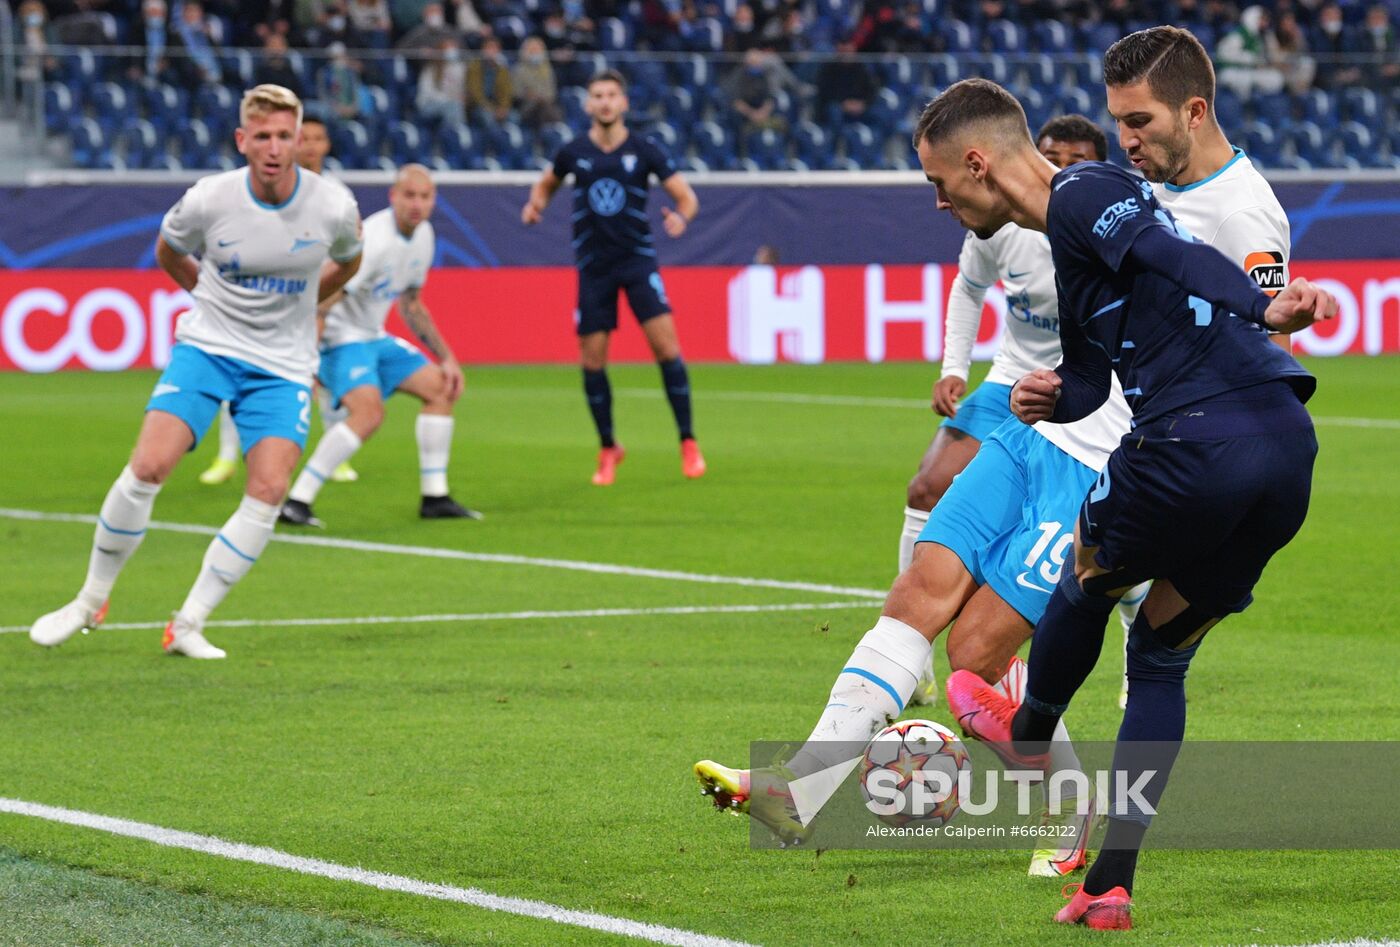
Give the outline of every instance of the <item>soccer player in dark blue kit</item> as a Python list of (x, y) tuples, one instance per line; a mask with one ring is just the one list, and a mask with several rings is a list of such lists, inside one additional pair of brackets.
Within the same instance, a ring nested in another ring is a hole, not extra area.
[[(1296, 280), (1271, 300), (1228, 257), (1195, 240), (1158, 205), (1149, 184), (1112, 165), (1089, 161), (1059, 171), (1034, 149), (1019, 102), (997, 84), (975, 78), (952, 85), (925, 108), (914, 135), (921, 165), (938, 192), (938, 205), (979, 236), (988, 237), (1008, 221), (1047, 233), (1057, 276), (1063, 356), (1059, 366), (1022, 377), (1011, 390), (1012, 410), (1024, 423), (1077, 421), (1104, 402), (1116, 372), (1133, 413), (1133, 424), (1082, 505), (1075, 536), (1075, 569), (1066, 569), (1032, 638), (1025, 701), (1017, 706), (970, 671), (954, 672), (948, 683), (950, 703), (961, 723), (973, 715), (1007, 764), (1044, 771), (1054, 726), (1100, 657), (1106, 622), (1120, 595), (1141, 581), (1156, 580), (1131, 630), (1127, 658), (1130, 691), (1114, 765), (1132, 784), (1155, 769), (1141, 794), (1147, 805), (1112, 805), (1103, 851), (1056, 920), (1103, 929), (1131, 928), (1131, 892), (1138, 851), (1185, 729), (1185, 674), (1203, 635), (1226, 615), (1245, 609), (1266, 562), (1294, 536), (1306, 515), (1316, 443), (1305, 402), (1316, 383), (1290, 355), (1269, 342), (1268, 330), (1291, 332), (1336, 313), (1336, 300), (1306, 280)], [(1140, 749), (1149, 743), (1174, 748), (1143, 765)]]
[(664, 228), (670, 237), (680, 237), (699, 211), (698, 199), (665, 150), (654, 139), (633, 137), (623, 121), (628, 108), (625, 78), (611, 69), (597, 74), (589, 82), (586, 109), (592, 121), (589, 133), (564, 145), (533, 187), (521, 214), (523, 224), (538, 224), (553, 195), (571, 174), (574, 178), (573, 242), (579, 279), (577, 321), (585, 393), (601, 443), (594, 485), (611, 485), (625, 451), (614, 439), (611, 391), (606, 371), (609, 336), (617, 327), (618, 294), (624, 291), (661, 369), (663, 383), (679, 429), (683, 474), (695, 479), (707, 469), (692, 430), (690, 387), (665, 289), (659, 271), (647, 210), (649, 181), (654, 175), (676, 207), (663, 207)]

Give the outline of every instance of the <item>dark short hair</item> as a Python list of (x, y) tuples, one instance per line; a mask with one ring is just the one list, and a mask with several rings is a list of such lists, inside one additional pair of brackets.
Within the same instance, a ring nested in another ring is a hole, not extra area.
[(617, 84), (624, 93), (626, 94), (628, 86), (626, 78), (616, 69), (608, 68), (597, 72), (592, 75), (588, 81), (587, 88), (591, 89), (592, 86), (600, 82), (613, 82)]
[(1096, 160), (1103, 161), (1107, 159), (1108, 149), (1106, 135), (1098, 125), (1083, 115), (1071, 114), (1052, 118), (1043, 125), (1035, 136), (1037, 145), (1046, 138), (1064, 142), (1076, 142), (1087, 141), (1093, 145)]
[(1105, 82), (1109, 86), (1122, 86), (1136, 83), (1145, 79), (1154, 97), (1173, 108), (1179, 108), (1193, 97), (1201, 97), (1213, 108), (1215, 93), (1215, 76), (1211, 60), (1200, 42), (1188, 31), (1172, 26), (1157, 26), (1129, 34), (1115, 42), (1106, 52), (1103, 65)]
[(914, 131), (913, 143), (916, 148), (924, 141), (934, 144), (959, 132), (969, 125), (980, 123), (995, 124), (1011, 137), (1024, 137), (1029, 143), (1029, 131), (1024, 111), (1018, 100), (1005, 89), (996, 83), (982, 78), (971, 78), (954, 83), (925, 106)]
[(303, 116), (302, 125), (314, 123), (329, 129), (328, 123), (321, 117), (317, 115), (309, 114)]

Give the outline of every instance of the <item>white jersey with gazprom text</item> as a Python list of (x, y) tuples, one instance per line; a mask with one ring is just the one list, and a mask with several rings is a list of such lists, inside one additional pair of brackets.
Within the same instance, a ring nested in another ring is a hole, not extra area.
[(360, 269), (347, 284), (343, 295), (327, 313), (322, 335), (322, 348), (329, 348), (353, 342), (370, 341), (385, 336), (384, 326), (391, 307), (405, 290), (421, 288), (425, 284), (435, 253), (435, 235), (432, 225), (426, 220), (417, 225), (410, 237), (403, 236), (396, 224), (392, 208), (386, 208), (366, 217), (364, 224), (364, 250)]
[(1053, 366), (1059, 361), (1058, 304), (1048, 241), (1044, 234), (1008, 223), (985, 241), (968, 232), (959, 257), (959, 272), (950, 291), (945, 324), (945, 341), (942, 374), (966, 378), (987, 290), (1000, 281), (1006, 296), (1005, 330), (986, 381), (1009, 385), (1034, 369)]
[(1291, 232), (1289, 220), (1269, 185), (1241, 149), (1234, 149), (1234, 157), (1219, 170), (1198, 182), (1188, 185), (1157, 184), (1152, 187), (1156, 198), (1193, 236), (1222, 252), (1253, 278), (1263, 290), (1272, 294), (1288, 284), (1291, 252)]
[(347, 189), (300, 168), (293, 194), (280, 205), (266, 204), (253, 195), (248, 168), (202, 177), (163, 218), (160, 235), (175, 252), (200, 256), (198, 281), (192, 292), (195, 306), (178, 320), (175, 338), (213, 355), (236, 358), (297, 383), (309, 385), (318, 362), (315, 316), (321, 269), (327, 258), (346, 263), (361, 252), (358, 205)]

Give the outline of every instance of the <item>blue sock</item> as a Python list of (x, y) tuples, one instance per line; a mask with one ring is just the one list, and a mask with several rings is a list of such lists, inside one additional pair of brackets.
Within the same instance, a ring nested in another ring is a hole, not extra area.
[(682, 440), (693, 438), (691, 410), (690, 388), (686, 366), (681, 358), (659, 362), (663, 382)]
[(1065, 573), (1052, 595), (1045, 611), (1034, 632), (1028, 665), (1026, 697), (1013, 722), (1012, 735), (1016, 742), (1047, 743), (1052, 739), (1055, 727), (1074, 695), (1097, 663), (1102, 647), (1106, 622), (1117, 602), (1111, 597), (1086, 593), (1073, 573), (1071, 564), (1066, 564)]
[(584, 389), (589, 408), (594, 420), (602, 447), (615, 447), (612, 418), (612, 398), (610, 385), (606, 370), (594, 370), (583, 369)]

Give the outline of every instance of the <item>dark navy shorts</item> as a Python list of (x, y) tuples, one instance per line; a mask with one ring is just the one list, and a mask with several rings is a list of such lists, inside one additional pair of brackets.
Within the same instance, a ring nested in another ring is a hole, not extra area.
[(618, 324), (618, 297), (620, 292), (626, 293), (629, 306), (640, 323), (667, 313), (671, 310), (660, 275), (653, 260), (645, 257), (611, 266), (592, 266), (578, 270), (578, 307), (575, 315), (578, 335), (615, 330)]
[(1244, 610), (1252, 601), (1252, 591), (1269, 559), (1294, 537), (1306, 517), (1317, 444), (1309, 415), (1287, 384), (1277, 382), (1227, 394), (1142, 425), (1123, 438), (1080, 509), (1080, 536), (1085, 547), (1097, 547), (1096, 560), (1103, 568), (1122, 573), (1129, 584), (1149, 579), (1169, 579), (1188, 603), (1217, 617)]

